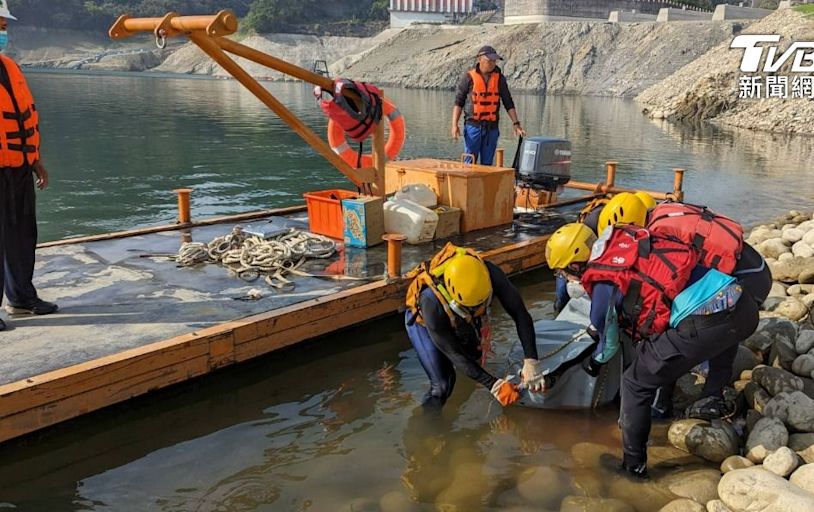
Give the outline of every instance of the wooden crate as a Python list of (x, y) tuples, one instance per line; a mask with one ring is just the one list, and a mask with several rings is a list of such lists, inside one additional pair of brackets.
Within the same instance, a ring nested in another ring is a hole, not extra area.
[(445, 205), (437, 207), (434, 211), (438, 214), (439, 219), (435, 235), (435, 239), (443, 239), (460, 234), (461, 214), (461, 209)]
[(461, 232), (465, 233), (480, 229), (511, 223), (513, 216), (515, 176), (513, 168), (474, 165), (436, 159), (415, 159), (389, 162), (386, 167), (386, 191), (391, 194), (406, 185), (417, 183), (425, 184), (434, 190), (439, 198), (439, 204), (462, 209)]

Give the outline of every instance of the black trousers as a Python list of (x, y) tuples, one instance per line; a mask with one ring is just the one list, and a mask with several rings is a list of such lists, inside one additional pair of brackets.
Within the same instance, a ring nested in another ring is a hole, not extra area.
[[(9, 303), (19, 306), (31, 304), (37, 297), (37, 293), (32, 283), (37, 239), (37, 232), (34, 181), (34, 175), (31, 167), (26, 166), (19, 168), (0, 168), (0, 255), (3, 263), (0, 267), (0, 286), (4, 291)], [(0, 303), (2, 303), (2, 294), (0, 294)]]
[(661, 335), (639, 343), (633, 361), (623, 374), (621, 394), (621, 420), (625, 461), (629, 466), (647, 462), (646, 446), (651, 427), (651, 408), (658, 388), (662, 386), (672, 386), (679, 377), (701, 362), (708, 360), (710, 365), (709, 377), (705, 384), (704, 391), (707, 395), (717, 393), (728, 382), (739, 343), (755, 331), (759, 320), (757, 304), (748, 294), (744, 294), (732, 312), (722, 312), (707, 316), (689, 316), (673, 329), (669, 329)]

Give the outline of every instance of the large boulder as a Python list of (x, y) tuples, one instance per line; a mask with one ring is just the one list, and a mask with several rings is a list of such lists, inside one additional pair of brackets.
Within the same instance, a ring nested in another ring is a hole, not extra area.
[(814, 355), (806, 354), (804, 354), (797, 357), (794, 361), (792, 365), (792, 372), (799, 376), (808, 378), (814, 370)]
[(777, 418), (769, 417), (763, 417), (755, 425), (749, 435), (746, 444), (746, 457), (751, 461), (757, 464), (762, 463), (768, 454), (786, 445), (788, 441), (788, 432), (783, 422)]
[(814, 496), (779, 476), (759, 467), (753, 467), (730, 472), (723, 476), (718, 487), (720, 499), (734, 512), (798, 512), (814, 510)]
[(800, 331), (796, 340), (795, 344), (795, 348), (798, 354), (806, 354), (814, 348), (814, 330), (806, 329)]
[(695, 419), (685, 419), (676, 421), (671, 425), (668, 431), (668, 439), (671, 444), (679, 449), (713, 462), (720, 463), (729, 456), (737, 454), (739, 450), (739, 439), (737, 433), (729, 423), (717, 420), (711, 422)]
[(789, 482), (810, 493), (814, 494), (814, 464), (809, 463), (801, 466), (791, 475)]
[(766, 405), (764, 411), (765, 416), (781, 420), (790, 430), (801, 432), (814, 432), (814, 400), (798, 390), (791, 393), (781, 393), (772, 398)]
[(763, 460), (763, 468), (782, 477), (787, 477), (798, 467), (798, 456), (794, 451), (787, 447), (782, 447), (770, 454)]
[(776, 368), (765, 366), (760, 366), (753, 369), (752, 379), (770, 394), (774, 396), (783, 392), (801, 391), (804, 387), (800, 378), (793, 374), (780, 368)]
[(782, 238), (772, 238), (774, 239), (769, 239), (763, 242), (756, 247), (756, 250), (765, 257), (770, 258), (777, 258), (782, 254), (790, 252), (789, 244), (783, 241)]

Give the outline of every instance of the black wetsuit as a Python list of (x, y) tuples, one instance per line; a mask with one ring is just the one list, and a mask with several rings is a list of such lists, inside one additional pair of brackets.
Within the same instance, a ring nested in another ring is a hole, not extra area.
[[(425, 404), (442, 405), (453, 391), (455, 380), (455, 368), (460, 369), (470, 378), (490, 389), (498, 379), (486, 371), (478, 362), (481, 356), (480, 337), (474, 326), (459, 319), (454, 327), (439, 300), (431, 290), (424, 288), (419, 299), (419, 306), (425, 326), (413, 321), (411, 312), (407, 311), (405, 319), (408, 334), (422, 365), (430, 380), (431, 387), (425, 398)], [(518, 291), (498, 266), (487, 262), (493, 290), (493, 296), (513, 319), (526, 357), (537, 359), (536, 340), (533, 322)]]

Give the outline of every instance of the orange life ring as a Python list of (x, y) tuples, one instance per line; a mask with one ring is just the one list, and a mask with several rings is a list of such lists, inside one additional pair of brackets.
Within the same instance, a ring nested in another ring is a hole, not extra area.
[[(389, 123), (389, 135), (385, 145), (385, 154), (389, 160), (394, 160), (400, 152), (404, 144), (406, 134), (404, 118), (396, 106), (385, 98), (383, 106), (383, 112)], [(328, 142), (335, 153), (351, 166), (356, 167), (359, 159), (358, 151), (347, 142), (344, 131), (339, 124), (329, 118), (328, 129)], [(372, 154), (363, 154), (361, 160), (361, 167), (373, 167), (373, 161)]]

